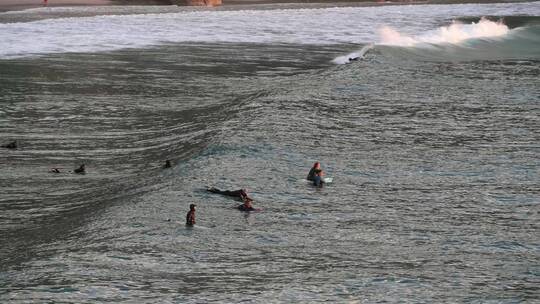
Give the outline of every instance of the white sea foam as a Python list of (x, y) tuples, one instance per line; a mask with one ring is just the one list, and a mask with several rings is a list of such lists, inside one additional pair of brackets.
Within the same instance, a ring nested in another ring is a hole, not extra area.
[[(8, 58), (55, 53), (78, 52), (98, 52), (129, 48), (140, 48), (172, 43), (197, 42), (268, 43), (323, 44), (350, 43), (361, 44), (380, 42), (378, 29), (386, 26), (401, 30), (398, 34), (388, 31), (386, 39), (402, 39), (406, 43), (422, 39), (434, 41), (436, 34), (427, 39), (424, 35), (443, 21), (456, 17), (471, 15), (508, 15), (515, 14), (540, 15), (540, 4), (534, 3), (446, 5), (431, 6), (427, 5), (403, 6), (322, 8), (318, 9), (242, 10), (186, 10), (181, 12), (140, 14), (140, 7), (136, 8), (137, 14), (100, 16), (47, 19), (38, 21), (0, 24), (0, 58)], [(447, 34), (439, 34), (439, 37), (455, 37), (456, 28), (461, 34), (469, 29), (454, 25), (446, 28)], [(474, 26), (479, 30), (485, 23)], [(86, 12), (93, 8), (85, 8)], [(104, 8), (99, 8), (100, 14)]]
[(386, 26), (381, 28), (380, 32), (381, 38), (381, 44), (389, 45), (408, 46), (413, 46), (426, 43), (435, 44), (450, 43), (454, 44), (462, 42), (469, 39), (478, 38), (490, 38), (504, 36), (509, 32), (509, 28), (501, 22), (495, 22), (485, 19), (481, 19), (478, 23), (466, 24), (455, 22), (448, 26), (441, 27), (436, 30), (427, 32), (413, 37), (402, 34), (390, 27)]

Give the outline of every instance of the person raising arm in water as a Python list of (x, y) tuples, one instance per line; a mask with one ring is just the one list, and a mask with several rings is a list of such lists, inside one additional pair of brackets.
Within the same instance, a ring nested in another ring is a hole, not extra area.
[(195, 220), (195, 215), (196, 205), (194, 204), (190, 204), (190, 209), (187, 214), (186, 217), (186, 226), (192, 226), (194, 225), (196, 221)]

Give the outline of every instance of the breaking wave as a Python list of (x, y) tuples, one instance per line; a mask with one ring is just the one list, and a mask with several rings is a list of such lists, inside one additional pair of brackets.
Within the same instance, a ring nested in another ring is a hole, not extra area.
[[(172, 9), (167, 7), (162, 10), (151, 8), (146, 13), (139, 7), (134, 6), (103, 8), (90, 8), (66, 10), (61, 8), (37, 9), (21, 14), (0, 14), (0, 39), (3, 43), (0, 49), (0, 57), (4, 59), (62, 53), (86, 53), (107, 52), (122, 49), (140, 49), (172, 44), (195, 43), (233, 43), (316, 45), (367, 45), (373, 43), (396, 46), (409, 46), (424, 43), (430, 44), (453, 43), (475, 39), (505, 37), (532, 21), (513, 17), (505, 18), (500, 22), (489, 19), (458, 19), (469, 14), (492, 16), (510, 15), (533, 19), (540, 14), (540, 7), (535, 3), (489, 4), (472, 4), (455, 6), (427, 5), (367, 7), (321, 7), (285, 9), (275, 5), (272, 9), (204, 10)], [(432, 31), (438, 23), (450, 17), (458, 20), (448, 26)], [(506, 18), (514, 25), (521, 25), (516, 28), (506, 25)], [(381, 37), (377, 31), (387, 25)]]
[(380, 29), (381, 40), (380, 44), (384, 45), (407, 46), (414, 46), (427, 43), (432, 44), (452, 43), (453, 44), (460, 43), (469, 39), (501, 37), (509, 33), (509, 28), (501, 22), (496, 22), (485, 19), (481, 19), (478, 23), (464, 24), (460, 22), (456, 21), (450, 25), (438, 28), (434, 31), (430, 31), (415, 37), (405, 35), (390, 27), (386, 26)]
[[(464, 61), (483, 60), (540, 60), (540, 17), (528, 16), (490, 17), (469, 17), (456, 20), (447, 25), (415, 35), (410, 35), (400, 32), (389, 26), (382, 26), (379, 31), (379, 42), (375, 44), (370, 52), (392, 60)], [(349, 63), (348, 58), (356, 53), (352, 53), (345, 56), (340, 56), (333, 60), (334, 63), (339, 64)], [(359, 58), (364, 58), (367, 48)], [(471, 22), (469, 24), (463, 23), (467, 21)], [(511, 25), (506, 24), (507, 20)]]
[[(423, 34), (414, 36), (408, 36), (388, 27), (381, 28), (381, 41), (377, 46), (377, 51), (386, 56), (400, 59), (454, 61), (481, 60), (532, 59), (540, 59), (540, 25), (536, 22), (538, 18), (524, 17), (529, 23), (521, 22), (524, 26), (511, 29), (502, 19), (495, 21), (484, 18), (480, 18), (478, 22), (474, 22), (470, 24), (464, 24), (460, 21), (455, 21), (451, 24)], [(519, 22), (518, 18), (513, 18), (513, 22)]]

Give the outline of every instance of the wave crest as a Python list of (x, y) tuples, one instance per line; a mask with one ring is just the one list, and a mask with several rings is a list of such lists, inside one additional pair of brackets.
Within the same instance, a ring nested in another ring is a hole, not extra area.
[(455, 21), (451, 24), (415, 37), (408, 36), (400, 33), (396, 30), (387, 26), (382, 27), (379, 31), (381, 42), (378, 44), (397, 46), (416, 46), (420, 44), (441, 44), (445, 43), (456, 44), (460, 43), (466, 40), (478, 38), (487, 38), (500, 37), (505, 35), (509, 32), (509, 28), (501, 22), (496, 22), (485, 19), (481, 19), (478, 23), (465, 24)]

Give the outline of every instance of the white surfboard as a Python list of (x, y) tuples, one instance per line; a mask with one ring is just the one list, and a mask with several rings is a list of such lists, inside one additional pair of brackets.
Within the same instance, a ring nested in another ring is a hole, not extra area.
[[(333, 183), (333, 178), (331, 177), (323, 177), (322, 179), (323, 183), (329, 183), (327, 184)], [(300, 180), (300, 182), (306, 182), (310, 184), (314, 184), (312, 183), (314, 182), (306, 179), (302, 179), (304, 180)]]

